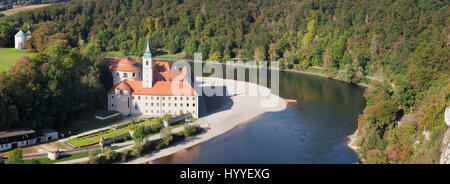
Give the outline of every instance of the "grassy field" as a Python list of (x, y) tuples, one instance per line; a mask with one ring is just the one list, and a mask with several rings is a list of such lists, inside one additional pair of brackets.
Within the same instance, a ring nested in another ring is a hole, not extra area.
[(13, 48), (0, 48), (0, 72), (5, 71), (6, 71), (13, 66), (16, 62), (20, 60), (25, 56), (33, 56), (31, 55), (35, 54), (28, 50), (21, 50)]
[(14, 14), (24, 11), (33, 9), (42, 8), (53, 4), (38, 4), (36, 5), (20, 6), (14, 6), (12, 7), (14, 8), (4, 11), (1, 12), (6, 16), (14, 15)]

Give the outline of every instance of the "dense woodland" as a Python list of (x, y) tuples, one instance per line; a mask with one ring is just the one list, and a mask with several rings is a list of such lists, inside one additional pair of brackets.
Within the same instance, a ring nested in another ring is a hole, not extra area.
[[(429, 0), (338, 0), (334, 1), (312, 0), (277, 0), (273, 1), (253, 0), (242, 1), (234, 0), (207, 1), (181, 0), (76, 0), (18, 14), (0, 19), (0, 47), (13, 47), (13, 35), (20, 29), (26, 29), (29, 25), (34, 33), (26, 45), (41, 54), (18, 63), (14, 68), (0, 76), (0, 128), (4, 129), (31, 126), (36, 127), (62, 126), (73, 121), (78, 114), (103, 105), (104, 92), (109, 88), (107, 70), (101, 52), (118, 50), (127, 55), (141, 55), (145, 49), (146, 39), (150, 40), (152, 49), (163, 49), (173, 53), (184, 52), (189, 58), (196, 52), (201, 52), (205, 60), (227, 61), (232, 59), (245, 60), (279, 60), (282, 69), (305, 70), (312, 66), (323, 67), (326, 74), (355, 84), (360, 82), (364, 76), (375, 76), (386, 82), (373, 82), (366, 92), (367, 106), (358, 121), (359, 131), (359, 154), (364, 163), (434, 163), (439, 161), (441, 143), (443, 134), (447, 128), (443, 119), (444, 110), (450, 103), (449, 67), (450, 19), (449, 1)], [(400, 126), (396, 123), (406, 114), (412, 116)]]

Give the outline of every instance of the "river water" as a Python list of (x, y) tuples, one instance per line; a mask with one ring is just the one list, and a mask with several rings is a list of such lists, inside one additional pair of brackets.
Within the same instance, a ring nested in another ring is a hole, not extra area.
[(280, 96), (286, 99), (297, 99), (297, 104), (291, 105), (283, 111), (266, 113), (250, 121), (240, 125), (227, 132), (212, 139), (190, 148), (156, 160), (151, 163), (188, 163), (201, 164), (206, 163), (229, 164), (265, 164), (278, 163), (282, 164), (297, 163), (311, 163), (315, 164), (328, 163), (357, 163), (357, 154), (347, 146), (347, 136), (353, 133), (357, 127), (357, 120), (366, 104), (363, 96), (364, 88), (356, 86), (340, 81), (304, 74), (280, 71)]

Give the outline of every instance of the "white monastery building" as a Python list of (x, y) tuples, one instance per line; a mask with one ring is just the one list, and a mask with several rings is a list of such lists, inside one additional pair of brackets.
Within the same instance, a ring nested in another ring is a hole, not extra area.
[(175, 115), (191, 113), (193, 117), (198, 118), (198, 95), (187, 78), (187, 70), (185, 67), (177, 71), (172, 71), (168, 62), (154, 62), (150, 50), (148, 42), (147, 47), (142, 59), (142, 67), (134, 60), (130, 58), (121, 59), (119, 58), (107, 58), (111, 63), (110, 67), (113, 77), (113, 87), (108, 94), (108, 110), (119, 111), (122, 115), (135, 114), (139, 114), (148, 115), (152, 117), (158, 117), (167, 114)]
[(18, 49), (26, 49), (25, 44), (26, 40), (28, 40), (30, 38), (31, 32), (28, 30), (26, 33), (21, 30), (15, 35), (15, 48)]

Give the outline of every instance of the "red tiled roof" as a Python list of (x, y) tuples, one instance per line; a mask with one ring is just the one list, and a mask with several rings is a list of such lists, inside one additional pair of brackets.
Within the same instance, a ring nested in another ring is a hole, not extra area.
[(171, 70), (170, 66), (168, 62), (154, 62), (159, 72), (171, 72)]
[(125, 80), (121, 82), (115, 86), (115, 89), (122, 90), (129, 90), (132, 88), (128, 85), (127, 81), (129, 80)]
[[(155, 62), (156, 66), (165, 71), (166, 72), (156, 72), (152, 74), (154, 79), (153, 83), (152, 88), (143, 88), (143, 81), (133, 81), (125, 80), (114, 86), (109, 92), (111, 94), (115, 94), (115, 89), (120, 90), (131, 90), (131, 94), (140, 95), (165, 95), (169, 96), (173, 95), (198, 96), (198, 95), (194, 89), (188, 81), (183, 79), (187, 76), (187, 68), (183, 67), (180, 72), (174, 73), (169, 73), (166, 71), (170, 71), (170, 67), (169, 63), (165, 62)], [(122, 63), (131, 62), (130, 60), (127, 61), (119, 60), (115, 58), (110, 58), (112, 62)], [(175, 89), (172, 90), (173, 84)], [(179, 85), (177, 89), (176, 85)]]
[(136, 71), (140, 70), (139, 65), (136, 61), (131, 58), (106, 58), (110, 63), (109, 69), (112, 71)]
[[(187, 80), (165, 81), (158, 81), (154, 82), (152, 88), (143, 88), (143, 82), (141, 81), (134, 81), (124, 80), (111, 89), (109, 93), (114, 94), (115, 94), (115, 90), (113, 89), (125, 90), (123, 89), (119, 89), (119, 86), (129, 86), (131, 89), (131, 94), (136, 95), (160, 95), (171, 96), (175, 95), (192, 96), (198, 96), (197, 92), (194, 89)], [(172, 85), (175, 85), (173, 91), (172, 89)], [(178, 85), (178, 88), (175, 86)]]

